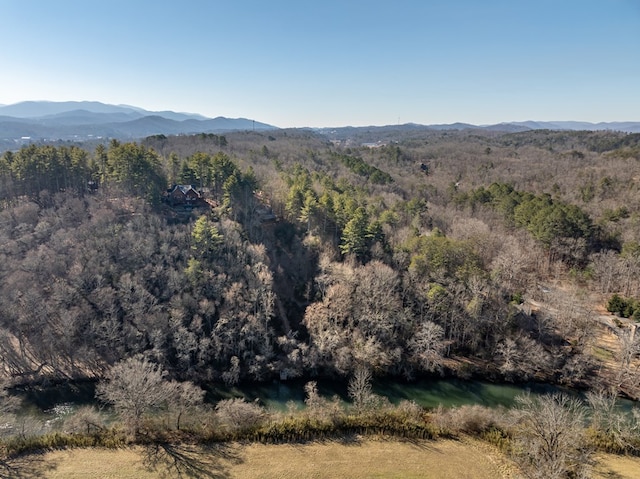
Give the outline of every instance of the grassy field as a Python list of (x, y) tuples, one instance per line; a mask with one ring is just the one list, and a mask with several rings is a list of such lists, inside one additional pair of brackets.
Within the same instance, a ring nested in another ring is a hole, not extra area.
[[(141, 448), (115, 450), (83, 449), (52, 452), (34, 459), (22, 477), (28, 478), (69, 479), (118, 479), (178, 477), (176, 466), (184, 471), (208, 471), (201, 477), (246, 479), (329, 478), (353, 478), (500, 479), (514, 479), (519, 477), (514, 466), (492, 447), (474, 440), (454, 441), (449, 440), (410, 442), (378, 440), (362, 440), (364, 441), (312, 443), (303, 445), (265, 445), (259, 444), (219, 446), (209, 450), (185, 447), (165, 450), (145, 450)], [(595, 472), (596, 479), (635, 479), (639, 477), (640, 459), (605, 455), (600, 457), (600, 463)]]
[(611, 455), (600, 455), (598, 458), (598, 464), (595, 469), (594, 477), (598, 479), (633, 479), (640, 478), (640, 458), (636, 457), (631, 457)]

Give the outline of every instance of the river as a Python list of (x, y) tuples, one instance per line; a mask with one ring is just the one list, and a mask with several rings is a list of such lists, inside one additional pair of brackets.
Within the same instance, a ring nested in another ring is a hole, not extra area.
[[(465, 405), (480, 405), (488, 407), (513, 407), (517, 396), (527, 393), (537, 395), (562, 392), (568, 394), (581, 396), (580, 392), (552, 385), (539, 383), (514, 384), (510, 383), (493, 383), (484, 381), (449, 378), (450, 379), (428, 379), (411, 382), (388, 380), (374, 382), (373, 389), (376, 394), (386, 397), (392, 403), (396, 404), (403, 400), (410, 400), (425, 408), (454, 407)], [(255, 384), (231, 388), (215, 388), (210, 390), (210, 397), (214, 400), (232, 397), (244, 397), (251, 401), (257, 399), (267, 407), (278, 410), (287, 409), (287, 403), (292, 403), (301, 408), (304, 403), (304, 385), (306, 381), (302, 381), (276, 382), (259, 385)], [(348, 402), (347, 387), (346, 383), (318, 379), (318, 389), (321, 396), (328, 398), (336, 395), (343, 401)], [(635, 403), (621, 399), (623, 407), (630, 407)]]
[[(542, 383), (513, 384), (509, 383), (493, 383), (475, 380), (453, 379), (435, 379), (407, 382), (388, 380), (373, 383), (374, 392), (389, 399), (392, 403), (396, 404), (403, 400), (410, 400), (425, 408), (435, 408), (441, 405), (445, 407), (455, 407), (465, 405), (480, 405), (490, 407), (513, 407), (516, 396), (526, 393), (537, 395), (558, 392), (563, 392), (580, 396), (580, 392)], [(292, 406), (299, 408), (304, 407), (304, 379), (284, 382), (278, 381), (260, 384), (245, 384), (235, 387), (211, 386), (207, 391), (207, 402), (214, 403), (221, 399), (236, 397), (243, 397), (250, 401), (257, 400), (267, 408), (282, 411)], [(49, 388), (34, 388), (17, 392), (24, 400), (24, 411), (33, 414), (55, 415), (60, 411), (68, 412), (83, 404), (94, 404), (95, 383), (87, 383), (61, 385)], [(348, 401), (347, 384), (343, 382), (326, 380), (318, 380), (318, 390), (321, 396), (328, 398), (337, 396), (344, 402)], [(620, 399), (620, 404), (623, 409), (629, 409), (639, 403)]]

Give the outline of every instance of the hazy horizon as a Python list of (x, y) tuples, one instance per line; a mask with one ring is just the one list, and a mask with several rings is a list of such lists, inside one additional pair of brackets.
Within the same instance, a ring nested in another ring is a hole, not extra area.
[(281, 127), (319, 127), (467, 123), (478, 125), (527, 121), (583, 121), (591, 123), (637, 121), (640, 103), (637, 87), (640, 83), (640, 4), (632, 0), (541, 2), (534, 3), (458, 0), (446, 3), (414, 1), (389, 2), (327, 2), (308, 4), (283, 0), (266, 4), (252, 0), (239, 4), (198, 1), (144, 5), (117, 0), (104, 4), (70, 0), (58, 2), (10, 0), (0, 3), (5, 48), (0, 51), (4, 74), (0, 80), (0, 104), (8, 105), (24, 101), (90, 101), (139, 107), (151, 111), (168, 110), (200, 114), (210, 117), (249, 118)]
[[(0, 104), (0, 116), (14, 117), (23, 120), (37, 120), (57, 115), (65, 112), (78, 111), (92, 111), (92, 109), (83, 108), (84, 104), (99, 104), (109, 107), (117, 107), (133, 111), (162, 116), (166, 113), (174, 113), (191, 116), (191, 119), (208, 120), (220, 119), (243, 120), (265, 123), (260, 118), (250, 118), (245, 116), (232, 118), (220, 116), (214, 117), (205, 116), (198, 112), (175, 111), (164, 108), (160, 110), (147, 110), (135, 105), (125, 104), (112, 104), (91, 100), (73, 100), (63, 101), (41, 100), (26, 100), (11, 104)], [(303, 126), (299, 127), (283, 127), (286, 128), (316, 128), (320, 129), (343, 128), (378, 128), (414, 125), (420, 127), (456, 125), (467, 125), (481, 128), (502, 125), (523, 125), (535, 123), (540, 125), (544, 128), (551, 128), (555, 125), (562, 129), (575, 129), (581, 125), (601, 126), (608, 125), (618, 126), (624, 124), (629, 124), (633, 126), (633, 130), (622, 129), (621, 131), (634, 131), (640, 127), (640, 121), (628, 120), (604, 122), (590, 122), (568, 119), (542, 120), (530, 119), (517, 121), (506, 120), (489, 124), (475, 124), (457, 121), (449, 123), (420, 123), (409, 121), (402, 124), (398, 123), (358, 125), (320, 125), (312, 127)], [(67, 109), (58, 108), (59, 112), (44, 112), (36, 114), (7, 114), (3, 109), (26, 104), (56, 104), (63, 105), (78, 103), (77, 108)], [(278, 128), (283, 128), (277, 125), (266, 124)], [(175, 119), (175, 121), (184, 121), (184, 119)], [(170, 119), (172, 116), (164, 116)]]

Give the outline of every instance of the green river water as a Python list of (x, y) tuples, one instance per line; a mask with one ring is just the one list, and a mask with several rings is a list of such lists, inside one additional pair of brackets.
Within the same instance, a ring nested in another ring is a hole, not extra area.
[[(493, 383), (475, 380), (469, 381), (458, 379), (432, 379), (413, 382), (392, 381), (388, 380), (374, 383), (374, 392), (389, 399), (392, 403), (396, 404), (403, 400), (412, 400), (424, 408), (451, 407), (466, 405), (480, 405), (490, 407), (510, 407), (514, 405), (516, 396), (526, 393), (537, 395), (558, 392), (563, 392), (580, 396), (580, 392), (561, 388), (547, 384), (533, 383), (525, 384)], [(257, 400), (266, 407), (282, 411), (291, 406), (298, 408), (304, 407), (304, 388), (305, 380), (283, 382), (277, 381), (261, 384), (248, 384), (235, 387), (210, 387), (207, 392), (207, 401), (214, 403), (221, 399), (236, 397), (243, 397), (249, 400)], [(16, 393), (24, 398), (25, 412), (32, 414), (54, 414), (62, 408), (67, 412), (82, 404), (94, 404), (95, 383), (82, 383), (65, 385), (48, 388), (34, 388)], [(347, 383), (325, 380), (317, 380), (319, 393), (324, 397), (330, 398), (337, 395), (343, 402), (348, 402)], [(628, 409), (639, 404), (621, 399), (620, 404), (623, 409)]]
[[(541, 384), (530, 384), (518, 385), (502, 383), (493, 383), (478, 381), (466, 381), (458, 379), (437, 379), (412, 382), (387, 381), (374, 383), (373, 388), (375, 393), (385, 397), (395, 404), (403, 400), (410, 400), (426, 408), (434, 408), (440, 405), (447, 407), (476, 404), (491, 407), (510, 407), (514, 405), (516, 396), (526, 393), (541, 394), (562, 391), (557, 387)], [(289, 401), (301, 408), (304, 403), (304, 381), (294, 381), (290, 382), (276, 382), (258, 386), (254, 385), (229, 389), (212, 389), (212, 397), (223, 398), (242, 396), (250, 400), (257, 399), (268, 407), (281, 410), (286, 408)], [(338, 395), (343, 401), (348, 401), (346, 383), (318, 380), (318, 390), (321, 395), (328, 398)]]

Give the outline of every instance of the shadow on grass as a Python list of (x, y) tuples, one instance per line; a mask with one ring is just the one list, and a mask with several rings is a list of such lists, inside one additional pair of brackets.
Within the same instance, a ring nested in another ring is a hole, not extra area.
[(345, 434), (344, 436), (335, 438), (329, 442), (334, 442), (344, 446), (356, 446), (361, 445), (363, 441), (363, 437), (359, 435), (351, 433), (353, 434)]
[(238, 464), (242, 462), (238, 449), (226, 444), (217, 444), (209, 446), (186, 444), (175, 444), (163, 442), (145, 446), (143, 450), (143, 463), (146, 469), (159, 473), (161, 477), (207, 479), (225, 479), (231, 477), (227, 464)]
[(0, 460), (0, 479), (32, 479), (41, 478), (45, 472), (53, 470), (57, 467), (55, 462), (48, 459), (46, 461), (43, 454), (28, 454), (20, 456)]
[(607, 472), (602, 472), (600, 473), (601, 475), (604, 479), (624, 479), (623, 476), (616, 472), (612, 471), (605, 471)]

